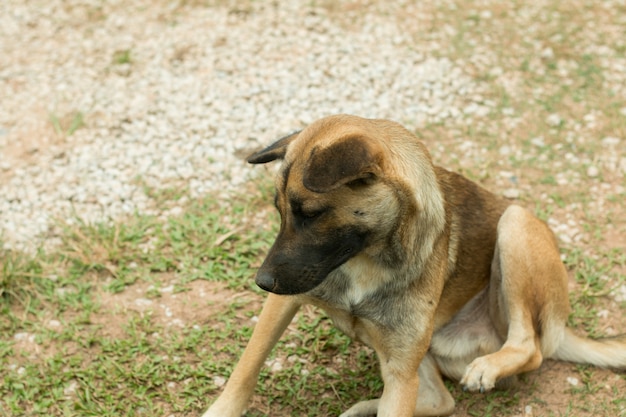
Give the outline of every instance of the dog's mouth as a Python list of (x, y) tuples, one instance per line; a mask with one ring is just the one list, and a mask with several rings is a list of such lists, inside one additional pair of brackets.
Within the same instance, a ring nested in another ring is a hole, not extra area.
[(364, 245), (364, 237), (360, 234), (353, 234), (330, 245), (315, 246), (311, 245), (302, 246), (297, 252), (290, 250), (285, 250), (278, 238), (267, 257), (257, 273), (255, 281), (258, 286), (264, 290), (275, 294), (288, 295), (302, 294), (312, 290), (322, 283), (330, 273), (356, 255)]
[(343, 264), (352, 256), (350, 251), (345, 251), (343, 257), (336, 259), (336, 263), (325, 265), (303, 266), (298, 267), (293, 265), (285, 266), (278, 268), (262, 267), (257, 273), (255, 281), (258, 286), (266, 291), (281, 295), (293, 295), (302, 294), (312, 290), (322, 283), (331, 272)]

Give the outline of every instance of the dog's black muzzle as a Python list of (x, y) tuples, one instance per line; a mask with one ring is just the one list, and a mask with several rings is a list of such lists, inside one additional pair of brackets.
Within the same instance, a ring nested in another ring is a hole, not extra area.
[(349, 228), (333, 232), (328, 239), (322, 242), (314, 243), (305, 243), (306, 237), (289, 238), (281, 231), (265, 260), (256, 275), (256, 284), (262, 289), (277, 294), (292, 295), (305, 293), (315, 288), (335, 269), (357, 254), (365, 246), (365, 233)]

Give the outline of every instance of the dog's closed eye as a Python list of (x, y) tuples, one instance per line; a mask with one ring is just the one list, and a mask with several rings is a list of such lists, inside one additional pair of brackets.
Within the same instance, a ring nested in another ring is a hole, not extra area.
[(307, 212), (302, 212), (302, 217), (309, 219), (313, 219), (323, 214), (326, 210), (319, 210), (315, 211)]
[(300, 207), (296, 208), (293, 208), (292, 211), (295, 217), (299, 218), (308, 219), (314, 219), (321, 216), (323, 214), (328, 211), (328, 208), (324, 208), (312, 210), (304, 210)]

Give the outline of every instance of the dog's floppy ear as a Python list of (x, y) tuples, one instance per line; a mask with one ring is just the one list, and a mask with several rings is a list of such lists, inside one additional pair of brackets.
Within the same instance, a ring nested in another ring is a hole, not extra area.
[(315, 148), (312, 151), (304, 171), (303, 184), (308, 190), (321, 193), (328, 192), (350, 182), (357, 180), (369, 180), (377, 176), (380, 171), (380, 159), (379, 155), (365, 138), (358, 136), (341, 140), (323, 149)]
[(271, 145), (261, 150), (254, 153), (247, 158), (247, 162), (253, 164), (259, 164), (271, 162), (277, 159), (283, 159), (285, 155), (288, 146), (298, 135), (301, 131), (297, 131), (281, 138)]

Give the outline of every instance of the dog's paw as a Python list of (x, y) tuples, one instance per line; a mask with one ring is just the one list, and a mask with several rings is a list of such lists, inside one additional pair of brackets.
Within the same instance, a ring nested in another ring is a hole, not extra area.
[(226, 404), (223, 402), (219, 402), (219, 398), (218, 401), (209, 408), (201, 417), (241, 417), (245, 411), (245, 407), (234, 405), (236, 404)]
[(376, 416), (377, 414), (379, 400), (372, 400), (362, 401), (356, 404), (349, 409), (345, 412), (340, 415), (340, 417), (369, 417)]
[(478, 391), (482, 393), (486, 392), (494, 388), (498, 374), (488, 359), (484, 357), (479, 357), (469, 364), (466, 369), (463, 377), (460, 382), (464, 390), (474, 392)]

